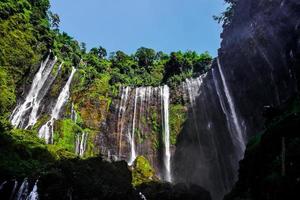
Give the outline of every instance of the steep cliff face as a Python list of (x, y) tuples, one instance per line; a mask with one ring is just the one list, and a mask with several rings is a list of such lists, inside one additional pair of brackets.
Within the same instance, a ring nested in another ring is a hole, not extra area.
[[(101, 153), (110, 160), (126, 160), (131, 165), (137, 156), (142, 155), (146, 157), (154, 168), (158, 176), (165, 180), (170, 180), (170, 157), (174, 149), (175, 140), (181, 129), (185, 112), (184, 105), (180, 104), (176, 104), (170, 95), (174, 91), (165, 86), (159, 87), (121, 87), (118, 97), (114, 98), (110, 107), (109, 114), (107, 119), (101, 128), (102, 133), (98, 140), (98, 144), (101, 149)], [(181, 113), (176, 113), (179, 109), (183, 109)], [(170, 122), (169, 118), (174, 120)]]
[(279, 105), (287, 100), (297, 92), (297, 75), (299, 56), (299, 13), (299, 2), (295, 0), (287, 1), (275, 0), (271, 1), (249, 0), (239, 0), (235, 8), (234, 16), (230, 25), (226, 26), (221, 36), (223, 40), (219, 52), (218, 60), (214, 62), (212, 69), (204, 79), (202, 84), (199, 88), (199, 95), (195, 101), (195, 105), (190, 109), (188, 119), (185, 124), (183, 131), (179, 136), (174, 159), (175, 180), (199, 184), (209, 190), (215, 199), (221, 199), (224, 194), (228, 192), (237, 179), (238, 162), (243, 156), (245, 145), (250, 137), (258, 133), (263, 127), (264, 121), (262, 114), (264, 106), (274, 106)]

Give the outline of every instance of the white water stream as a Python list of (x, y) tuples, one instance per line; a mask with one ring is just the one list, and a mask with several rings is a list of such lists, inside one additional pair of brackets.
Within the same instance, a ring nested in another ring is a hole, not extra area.
[(67, 82), (62, 90), (52, 111), (51, 115), (51, 119), (42, 126), (39, 131), (39, 137), (45, 139), (46, 143), (51, 144), (53, 144), (53, 129), (54, 121), (58, 119), (59, 119), (59, 115), (61, 110), (67, 101), (68, 101), (69, 95), (70, 84), (71, 84), (73, 77), (76, 71), (77, 70), (73, 67), (72, 71), (69, 77)]
[[(12, 113), (11, 117), (10, 115), (10, 120), (12, 125), (17, 128), (27, 128), (35, 124), (37, 120), (37, 113), (40, 106), (40, 104), (49, 87), (52, 83), (46, 83), (57, 60), (56, 56), (54, 60), (50, 60), (50, 54), (45, 61), (41, 63), (41, 65), (32, 82), (31, 88), (30, 89), (26, 97), (24, 102), (16, 107)], [(29, 119), (27, 121), (26, 119), (26, 115), (30, 111)]]

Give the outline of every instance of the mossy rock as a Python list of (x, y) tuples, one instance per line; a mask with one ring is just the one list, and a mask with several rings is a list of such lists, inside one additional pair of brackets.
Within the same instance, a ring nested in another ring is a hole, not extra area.
[(138, 156), (134, 162), (132, 173), (132, 185), (135, 187), (143, 183), (151, 182), (152, 181), (157, 180), (157, 178), (155, 176), (155, 171), (148, 160), (143, 156)]
[(49, 115), (43, 115), (43, 116), (39, 118), (37, 122), (32, 128), (32, 130), (34, 130), (38, 131), (46, 122), (50, 120), (51, 116)]
[(76, 136), (77, 134), (81, 134), (83, 131), (73, 120), (69, 119), (62, 119), (64, 120), (59, 120), (55, 122), (54, 137), (54, 144), (71, 152), (75, 152), (75, 142)]
[(77, 157), (74, 153), (66, 150), (67, 149), (58, 145), (47, 145), (44, 140), (39, 138), (37, 135), (37, 131), (32, 130), (10, 129), (6, 128), (6, 124), (1, 121), (0, 122), (0, 179), (10, 178), (13, 177), (18, 178), (22, 178), (41, 173), (45, 170), (48, 165), (55, 162), (59, 160), (73, 159)]

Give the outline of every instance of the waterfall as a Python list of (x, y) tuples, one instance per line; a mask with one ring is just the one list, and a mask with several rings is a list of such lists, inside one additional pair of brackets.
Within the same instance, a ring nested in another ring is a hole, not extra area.
[(3, 187), (7, 182), (8, 181), (4, 181), (0, 186), (0, 192), (3, 188)]
[(28, 194), (28, 188), (29, 184), (28, 183), (27, 178), (25, 178), (18, 191), (16, 198), (16, 200), (25, 200)]
[(140, 88), (136, 88), (135, 92), (134, 107), (133, 116), (132, 127), (131, 134), (130, 131), (128, 135), (130, 142), (131, 151), (130, 158), (128, 164), (131, 165), (132, 165), (136, 157), (135, 146), (135, 131), (136, 115), (136, 111), (138, 96)]
[(45, 83), (46, 87), (42, 89), (41, 93), (34, 104), (33, 105), (30, 115), (29, 114), (28, 125), (24, 128), (27, 129), (35, 125), (38, 119), (38, 116), (37, 116), (39, 108), (40, 108), (40, 104), (50, 87), (51, 85), (55, 79), (59, 71), (60, 71), (63, 64), (64, 63), (61, 63), (54, 77), (49, 77), (48, 80), (49, 80), (47, 84), (46, 85)]
[(170, 148), (170, 140), (169, 121), (169, 88), (166, 84), (165, 86), (160, 87), (161, 95), (161, 99), (163, 108), (162, 121), (163, 132), (164, 146), (164, 156), (165, 174), (165, 180), (169, 182), (171, 182), (171, 165), (170, 161), (171, 157)]
[[(188, 99), (191, 106), (191, 109), (193, 109), (196, 103), (196, 99), (201, 93), (201, 92), (200, 88), (203, 82), (203, 80), (206, 76), (206, 74), (204, 74), (200, 76), (199, 77), (194, 79), (190, 78), (191, 79), (186, 79), (184, 83), (183, 81), (183, 85), (184, 95), (185, 99)], [(187, 96), (189, 97), (186, 97)], [(194, 113), (194, 110), (193, 111)]]
[[(17, 128), (27, 128), (35, 124), (37, 119), (37, 113), (40, 106), (40, 103), (46, 93), (49, 89), (50, 84), (51, 86), (51, 80), (50, 83), (46, 83), (57, 60), (56, 56), (55, 59), (50, 61), (50, 54), (45, 61), (41, 63), (41, 65), (33, 80), (31, 87), (26, 97), (24, 102), (16, 107), (12, 113), (11, 117), (10, 115), (10, 120), (13, 126)], [(31, 112), (28, 120), (26, 120), (26, 115), (29, 111)]]
[(83, 157), (84, 154), (86, 150), (86, 145), (88, 137), (88, 134), (84, 132), (83, 132), (80, 137), (79, 133), (76, 138), (76, 142), (75, 147), (76, 147), (75, 149), (75, 153), (81, 157)]
[(53, 144), (53, 129), (54, 121), (58, 119), (59, 119), (59, 115), (62, 108), (67, 101), (69, 97), (69, 93), (70, 85), (72, 81), (74, 75), (76, 71), (76, 70), (73, 66), (71, 74), (69, 77), (67, 82), (62, 90), (52, 111), (51, 115), (51, 119), (42, 126), (39, 131), (39, 136), (40, 138), (44, 138), (49, 145), (49, 143)]
[(235, 106), (229, 91), (220, 63), (219, 58), (217, 59), (217, 63), (220, 74), (224, 89), (224, 91), (229, 107), (235, 130), (237, 134), (237, 139), (239, 142), (239, 144), (238, 144), (241, 150), (242, 153), (242, 155), (245, 149), (245, 139), (243, 135), (242, 129), (239, 122), (236, 111)]
[[(210, 71), (197, 78), (192, 79), (188, 79), (182, 84), (184, 99), (189, 109), (187, 118), (181, 134), (184, 136), (176, 147), (176, 152), (173, 159), (176, 169), (175, 180), (189, 183), (197, 183), (212, 193), (212, 199), (221, 199), (224, 194), (228, 192), (236, 179), (236, 173), (238, 169), (238, 162), (242, 157), (245, 147), (243, 132), (236, 106), (230, 92), (230, 88), (225, 77), (219, 61), (217, 61), (218, 66), (215, 67)], [(186, 166), (188, 164), (194, 168)], [(190, 169), (198, 169), (193, 171)]]
[(76, 124), (77, 120), (77, 114), (74, 108), (74, 103), (72, 103), (71, 108), (71, 118)]
[[(183, 85), (183, 96), (192, 113), (193, 119), (193, 125), (195, 128), (196, 132), (199, 132), (199, 124), (197, 120), (196, 107), (196, 100), (201, 94), (201, 87), (203, 83), (203, 79), (208, 75), (206, 73), (196, 78), (194, 78), (186, 79), (184, 83), (183, 81), (182, 87)], [(199, 137), (197, 137), (198, 141), (200, 140)]]
[(169, 88), (166, 84), (165, 86), (155, 87), (150, 87), (152, 86), (134, 88), (126, 86), (120, 87), (119, 98), (116, 102), (116, 110), (112, 118), (108, 118), (114, 124), (113, 129), (108, 131), (107, 134), (112, 132), (115, 134), (110, 134), (108, 143), (110, 146), (103, 153), (111, 156), (118, 155), (119, 160), (123, 159), (128, 161), (128, 165), (132, 165), (138, 155), (142, 155), (146, 157), (157, 172), (158, 176), (162, 177), (165, 181), (171, 181), (171, 152), (169, 122)]
[(147, 200), (147, 199), (143, 193), (141, 192), (139, 192), (139, 196), (141, 200)]
[(10, 200), (13, 199), (14, 195), (15, 195), (15, 191), (16, 191), (18, 185), (18, 181), (16, 179), (14, 182), (14, 186), (10, 196)]
[(82, 156), (84, 155), (86, 149), (87, 135), (85, 132), (82, 134), (82, 136), (80, 144), (80, 148), (79, 155)]
[(118, 116), (118, 125), (117, 129), (119, 144), (118, 155), (119, 159), (121, 157), (122, 143), (122, 137), (124, 124), (125, 112), (126, 112), (128, 96), (130, 89), (129, 87), (122, 87), (121, 90), (121, 99), (119, 107)]
[(237, 153), (239, 158), (241, 158), (242, 157), (244, 153), (243, 148), (240, 141), (238, 137), (235, 136), (236, 130), (237, 130), (235, 127), (233, 119), (232, 121), (232, 116), (230, 112), (228, 110), (226, 106), (226, 104), (222, 94), (222, 91), (219, 85), (215, 69), (213, 67), (212, 72), (213, 81), (216, 89), (217, 94), (220, 104), (222, 110), (226, 118), (227, 127), (232, 140), (236, 147), (236, 153)]
[(26, 199), (27, 200), (38, 200), (39, 199), (37, 189), (39, 188), (37, 187), (38, 179), (35, 183), (35, 184), (32, 190), (29, 195)]
[[(30, 188), (30, 183), (28, 182), (28, 178), (25, 178), (22, 183), (18, 189), (18, 191), (17, 189), (18, 185), (18, 183), (15, 179), (14, 184), (9, 200), (37, 200), (39, 199), (37, 189), (38, 191), (38, 185), (37, 187), (38, 181), (38, 179), (35, 183), (34, 186), (33, 186), (31, 191), (29, 190)], [(1, 192), (2, 187), (8, 182), (6, 181), (1, 184), (0, 190)], [(16, 193), (16, 189), (17, 191)]]
[[(189, 110), (186, 121), (181, 134), (184, 135), (184, 139), (178, 142), (181, 143), (176, 146), (176, 152), (174, 156), (174, 164), (177, 170), (175, 176), (177, 181), (189, 183), (197, 183), (211, 192), (214, 199), (218, 199), (222, 195), (228, 191), (228, 186), (232, 184), (232, 170), (236, 170), (238, 161), (236, 153), (237, 152), (236, 145), (233, 145), (234, 137), (230, 137), (230, 129), (231, 118), (227, 119), (226, 113), (231, 113), (226, 108), (225, 100), (222, 99), (223, 95), (223, 88), (219, 88), (212, 78), (215, 68), (210, 71), (196, 78), (186, 79), (182, 86), (184, 100)], [(187, 164), (198, 170), (193, 171)], [(227, 151), (230, 156), (227, 156)]]

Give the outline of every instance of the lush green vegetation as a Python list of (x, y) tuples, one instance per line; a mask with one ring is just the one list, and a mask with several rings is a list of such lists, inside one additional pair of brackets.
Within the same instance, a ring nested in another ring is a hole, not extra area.
[(8, 122), (2, 120), (0, 123), (0, 175), (1, 179), (9, 178), (14, 177), (19, 178), (23, 178), (27, 176), (36, 176), (36, 175), (44, 172), (49, 164), (61, 159), (75, 158), (76, 156), (63, 148), (53, 145), (46, 145), (43, 140), (39, 139), (36, 131), (32, 131), (20, 130), (16, 129), (12, 130)]
[(11, 109), (15, 102), (16, 96), (15, 92), (16, 90), (16, 86), (25, 80), (26, 75), (38, 64), (50, 45), (52, 36), (49, 27), (50, 26), (48, 21), (47, 12), (49, 5), (48, 0), (37, 1), (17, 0), (5, 0), (0, 2), (0, 50), (0, 86), (1, 90), (0, 105), (0, 114), (2, 115)]
[(55, 134), (54, 134), (56, 138), (54, 138), (55, 144), (60, 147), (65, 149), (71, 152), (75, 152), (75, 146), (76, 136), (81, 134), (83, 131), (79, 126), (70, 119), (63, 119), (65, 120), (60, 120), (56, 122), (56, 130)]
[[(80, 47), (77, 42), (63, 33), (64, 37), (59, 36), (60, 43), (64, 44), (64, 48), (60, 48), (60, 46), (56, 45), (59, 49), (58, 55), (62, 55), (59, 52), (69, 51), (62, 57), (67, 64), (70, 63), (79, 67), (81, 75), (75, 90), (79, 92), (92, 89), (94, 92), (89, 94), (93, 96), (108, 96), (112, 97), (116, 95), (120, 86), (123, 85), (139, 87), (137, 86), (157, 86), (167, 84), (171, 87), (175, 87), (187, 78), (199, 76), (201, 74), (209, 70), (212, 58), (208, 53), (198, 54), (194, 51), (180, 52), (172, 52), (169, 56), (161, 52), (156, 52), (152, 49), (141, 47), (132, 55), (128, 55), (121, 51), (111, 53), (109, 57), (106, 56), (106, 50), (102, 47), (92, 49), (88, 52), (86, 52), (85, 48)], [(67, 43), (69, 44), (67, 50), (64, 49)]]

